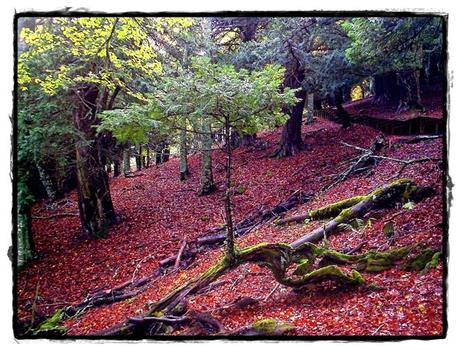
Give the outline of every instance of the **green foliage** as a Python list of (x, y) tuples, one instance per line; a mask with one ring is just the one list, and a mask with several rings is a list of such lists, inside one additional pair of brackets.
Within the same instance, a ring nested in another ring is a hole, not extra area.
[(97, 132), (110, 131), (115, 138), (121, 144), (129, 142), (137, 145), (147, 143), (149, 139), (148, 134), (158, 123), (155, 120), (155, 113), (148, 111), (140, 105), (133, 105), (129, 107), (131, 108), (110, 110), (99, 113), (98, 115), (101, 120), (100, 124), (96, 126)]
[(386, 17), (380, 18), (362, 17), (345, 20), (341, 25), (351, 40), (351, 46), (345, 50), (347, 58), (371, 74), (378, 74), (393, 71), (400, 71), (406, 69), (421, 69), (427, 56), (424, 52), (433, 52), (440, 56), (442, 42), (441, 19), (436, 17)]
[(296, 101), (293, 90), (285, 89), (282, 93), (279, 88), (283, 80), (284, 70), (280, 65), (266, 65), (262, 70), (252, 71), (244, 69), (237, 70), (233, 65), (213, 64), (208, 57), (199, 57), (192, 60), (191, 69), (175, 77), (166, 77), (157, 94), (157, 101), (164, 113), (165, 117), (185, 117), (189, 120), (194, 121), (206, 120), (215, 128), (221, 128), (227, 119), (231, 126), (243, 134), (251, 134), (262, 128), (273, 126), (285, 121), (286, 117), (281, 111), (282, 105), (291, 105)]

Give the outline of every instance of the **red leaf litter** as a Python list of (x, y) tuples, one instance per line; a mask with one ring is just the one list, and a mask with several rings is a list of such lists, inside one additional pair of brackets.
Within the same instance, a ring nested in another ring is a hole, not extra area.
[[(222, 199), (223, 155), (216, 152), (214, 163), (215, 180), (221, 188), (209, 196), (199, 196), (200, 158), (197, 153), (189, 158), (191, 178), (184, 182), (179, 181), (178, 160), (174, 158), (162, 165), (142, 170), (143, 176), (112, 179), (110, 184), (114, 207), (124, 221), (111, 229), (108, 238), (90, 241), (82, 239), (79, 217), (72, 216), (33, 221), (33, 230), (40, 258), (19, 272), (17, 284), (18, 316), (20, 321), (30, 320), (37, 287), (36, 315), (51, 315), (57, 308), (82, 301), (89, 293), (99, 288), (109, 288), (129, 279), (146, 276), (158, 266), (160, 260), (177, 252), (183, 239), (194, 240), (208, 229), (224, 223)], [(362, 287), (346, 288), (324, 285), (299, 293), (281, 286), (265, 301), (277, 283), (267, 269), (253, 265), (243, 265), (219, 279), (226, 282), (205, 294), (188, 298), (190, 309), (209, 312), (229, 330), (234, 330), (258, 320), (271, 317), (289, 322), (296, 327), (295, 335), (317, 336), (378, 335), (440, 335), (443, 331), (443, 268), (441, 264), (424, 274), (404, 271), (398, 266), (378, 274), (363, 273), (365, 280), (382, 288), (371, 290)], [(268, 143), (265, 149), (257, 150), (241, 147), (235, 150), (233, 180), (235, 186), (244, 186), (245, 192), (234, 196), (234, 220), (240, 220), (261, 206), (268, 208), (288, 197), (294, 191), (299, 189), (313, 194), (330, 181), (328, 175), (338, 174), (346, 169), (345, 161), (357, 155), (360, 151), (341, 145), (340, 141), (367, 148), (378, 132), (366, 126), (355, 125), (343, 130), (335, 123), (318, 118), (313, 124), (303, 127), (306, 149), (298, 155), (281, 159), (267, 157), (277, 146), (281, 129), (259, 133), (258, 138)], [(205, 270), (223, 255), (221, 247), (200, 254), (189, 267), (161, 277), (144, 292), (133, 298), (112, 304), (91, 309), (79, 317), (65, 322), (69, 335), (87, 335), (106, 329), (135, 315), (147, 311), (149, 302), (154, 302), (176, 287)], [(397, 235), (393, 247), (421, 241), (425, 246), (440, 250), (443, 244), (443, 165), (438, 162), (425, 162), (406, 167), (402, 176), (436, 188), (436, 194), (394, 218)], [(367, 193), (377, 186), (390, 182), (400, 168), (400, 164), (383, 159), (371, 172), (352, 176), (306, 204), (293, 209), (287, 214), (292, 215), (348, 197)], [(331, 248), (342, 249), (364, 243), (363, 250), (376, 249), (388, 242), (382, 230), (384, 222), (400, 209), (384, 210), (363, 232), (343, 231), (330, 237)], [(242, 247), (262, 242), (290, 242), (313, 229), (317, 223), (312, 223), (279, 227), (267, 224), (237, 239), (237, 244)], [(442, 138), (413, 144), (405, 144), (385, 150), (385, 156), (404, 159), (413, 159), (427, 157), (442, 158)], [(76, 193), (72, 193), (55, 212), (41, 204), (34, 207), (34, 215), (49, 215), (56, 212), (77, 211)], [(245, 296), (261, 299), (259, 303), (245, 308), (218, 308)], [(184, 329), (177, 329), (173, 335), (190, 334)], [(387, 136), (393, 143), (398, 137)]]

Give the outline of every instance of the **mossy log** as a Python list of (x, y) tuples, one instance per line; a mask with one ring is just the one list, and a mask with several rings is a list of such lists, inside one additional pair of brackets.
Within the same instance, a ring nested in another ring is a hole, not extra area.
[[(412, 180), (406, 179), (400, 179), (377, 188), (366, 196), (353, 198), (358, 198), (362, 199), (358, 201), (352, 200), (348, 201), (346, 200), (338, 202), (340, 206), (335, 203), (317, 210), (317, 217), (325, 217), (329, 214), (334, 215), (338, 210), (337, 208), (343, 209), (335, 218), (324, 225), (303, 236), (291, 244), (294, 247), (298, 247), (303, 244), (308, 242), (315, 243), (328, 236), (332, 233), (340, 230), (340, 225), (348, 223), (353, 220), (362, 216), (371, 210), (384, 207), (391, 207), (397, 202), (401, 202), (413, 200), (418, 201), (432, 194), (432, 189), (425, 187), (418, 187)], [(344, 209), (345, 203), (351, 204), (350, 207)]]
[(293, 222), (297, 223), (302, 222), (306, 220), (320, 220), (330, 218), (340, 214), (341, 211), (350, 207), (360, 202), (366, 198), (366, 196), (356, 196), (325, 206), (321, 208), (308, 211), (306, 214), (302, 214), (278, 220), (275, 222), (277, 225), (281, 225), (288, 224)]

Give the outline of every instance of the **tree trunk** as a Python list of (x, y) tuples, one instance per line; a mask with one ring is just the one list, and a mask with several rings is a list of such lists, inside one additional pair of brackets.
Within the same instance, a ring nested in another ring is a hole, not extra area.
[(187, 136), (186, 131), (184, 128), (180, 133), (180, 179), (181, 181), (185, 181), (188, 177), (190, 173), (189, 172), (187, 157), (188, 156), (187, 143)]
[(111, 198), (108, 180), (108, 176), (103, 166), (100, 162), (98, 142), (94, 127), (98, 122), (95, 114), (98, 92), (98, 88), (90, 84), (81, 84), (77, 89), (73, 96), (73, 120), (76, 128), (85, 139), (76, 143), (76, 156), (79, 202), (80, 217), (83, 229), (90, 239), (104, 236), (109, 226), (116, 222), (116, 217)]
[(39, 161), (35, 161), (36, 168), (37, 168), (41, 184), (42, 184), (46, 192), (47, 196), (50, 201), (54, 201), (55, 200), (57, 196), (57, 192), (54, 184), (51, 178), (45, 169), (40, 163)]
[(212, 153), (211, 149), (213, 142), (211, 133), (211, 129), (210, 125), (206, 122), (204, 122), (203, 125), (201, 137), (201, 148), (202, 158), (201, 156), (202, 169), (200, 185), (200, 195), (204, 195), (213, 192), (216, 188), (213, 180), (212, 163)]
[(292, 88), (301, 88), (295, 95), (299, 101), (289, 110), (285, 110), (284, 112), (290, 115), (290, 116), (283, 129), (279, 148), (273, 156), (282, 157), (293, 155), (303, 150), (303, 141), (301, 136), (302, 118), (304, 106), (305, 106), (306, 92), (301, 86), (301, 84), (304, 79), (304, 74), (297, 62), (293, 69), (285, 78), (284, 86)]
[(31, 208), (28, 204), (18, 204), (17, 231), (17, 248), (18, 256), (17, 263), (18, 267), (22, 267), (26, 264), (36, 256), (36, 251), (34, 241), (32, 235), (32, 229)]
[(420, 70), (415, 70), (413, 71), (399, 72), (397, 75), (397, 79), (399, 91), (399, 104), (397, 110), (398, 113), (404, 112), (413, 108), (423, 110), (423, 107), (421, 99), (420, 84)]
[(342, 90), (342, 103), (346, 103), (350, 101), (351, 101), (351, 87), (350, 85), (347, 85), (343, 86), (341, 90)]
[(148, 144), (146, 147), (146, 160), (145, 164), (146, 168), (149, 168), (150, 166), (150, 148)]
[(137, 150), (136, 156), (135, 157), (136, 163), (136, 167), (137, 171), (140, 171), (142, 168), (142, 158), (141, 160), (142, 154), (142, 146), (140, 145)]
[(123, 149), (123, 172), (125, 176), (131, 172), (130, 159), (131, 161), (131, 147), (128, 143)]
[(169, 161), (170, 156), (170, 152), (169, 145), (166, 144), (163, 149), (161, 155), (161, 163), (163, 163)]
[(306, 124), (310, 124), (313, 123), (314, 111), (314, 95), (313, 93), (309, 93), (308, 95), (307, 93), (306, 103), (305, 108), (306, 106), (306, 113), (307, 117), (306, 120)]
[(399, 97), (397, 80), (396, 73), (390, 72), (391, 73), (382, 74), (373, 76), (372, 90), (373, 96), (373, 103), (377, 104), (396, 103)]
[(337, 116), (339, 119), (341, 123), (343, 128), (347, 128), (351, 125), (349, 113), (344, 109), (342, 105), (343, 103), (343, 95), (342, 90), (343, 89), (339, 88), (334, 91), (334, 100), (337, 110)]
[(123, 158), (123, 150), (121, 146), (117, 144), (114, 148), (113, 153), (113, 177), (117, 177), (120, 176), (121, 172), (121, 165)]
[(231, 135), (230, 122), (228, 118), (226, 118), (225, 123), (226, 161), (225, 169), (226, 173), (226, 189), (224, 201), (225, 214), (226, 226), (227, 231), (226, 234), (226, 258), (229, 266), (233, 266), (236, 262), (236, 258), (234, 242), (234, 231), (232, 215), (231, 200), (231, 168), (232, 154)]

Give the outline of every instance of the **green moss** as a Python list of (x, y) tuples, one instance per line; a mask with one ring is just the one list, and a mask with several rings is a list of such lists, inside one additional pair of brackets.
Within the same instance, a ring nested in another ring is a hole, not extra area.
[(252, 324), (252, 328), (258, 332), (269, 335), (277, 334), (281, 334), (289, 330), (293, 330), (295, 327), (288, 323), (287, 322), (275, 320), (275, 319), (268, 318), (261, 320), (257, 321)]
[(246, 190), (246, 187), (242, 185), (241, 185), (236, 188), (236, 192), (239, 194), (244, 194)]
[(360, 284), (364, 283), (364, 279), (362, 277), (357, 271), (353, 270), (352, 271), (351, 275), (345, 274), (338, 266), (334, 265), (329, 265), (324, 267), (320, 268), (306, 274), (299, 280), (295, 280), (287, 278), (285, 280), (286, 284), (290, 286), (301, 286), (309, 283), (313, 283), (331, 279), (339, 280), (346, 283), (355, 284)]
[(301, 259), (293, 273), (295, 275), (300, 275), (300, 276), (304, 275), (309, 272), (311, 267), (311, 263), (309, 259)]
[(355, 205), (368, 197), (364, 196), (357, 196), (353, 197), (331, 204), (327, 205), (323, 207), (309, 211), (309, 218), (312, 220), (319, 220), (334, 217), (340, 214), (343, 210), (351, 207)]
[(271, 257), (279, 255), (279, 251), (282, 250), (291, 251), (292, 247), (288, 244), (284, 243), (279, 243), (273, 244), (265, 242), (261, 243), (247, 247), (238, 251), (237, 253), (238, 257), (244, 259), (244, 257), (258, 250), (263, 250), (265, 254), (273, 256)]
[(208, 278), (214, 276), (218, 274), (223, 270), (228, 267), (228, 263), (226, 259), (227, 258), (224, 258), (220, 260), (215, 264), (213, 265), (200, 276), (200, 279), (203, 279)]
[(380, 252), (370, 251), (355, 257), (357, 258), (356, 268), (361, 271), (364, 270), (368, 272), (379, 272), (392, 267), (395, 262), (407, 256), (414, 247), (414, 245), (411, 245), (393, 249), (386, 252)]
[(62, 309), (58, 309), (52, 316), (40, 324), (34, 333), (36, 334), (45, 332), (49, 332), (62, 334), (66, 331), (66, 327), (59, 325), (59, 324), (63, 315), (63, 313)]
[(440, 253), (435, 251), (430, 248), (427, 248), (414, 257), (406, 263), (403, 267), (404, 269), (409, 270), (416, 271), (420, 271), (431, 266), (435, 267), (437, 264), (439, 259)]
[(441, 256), (441, 252), (436, 252), (432, 257), (430, 261), (426, 264), (424, 270), (426, 271), (430, 269), (434, 268), (438, 265), (440, 256)]

